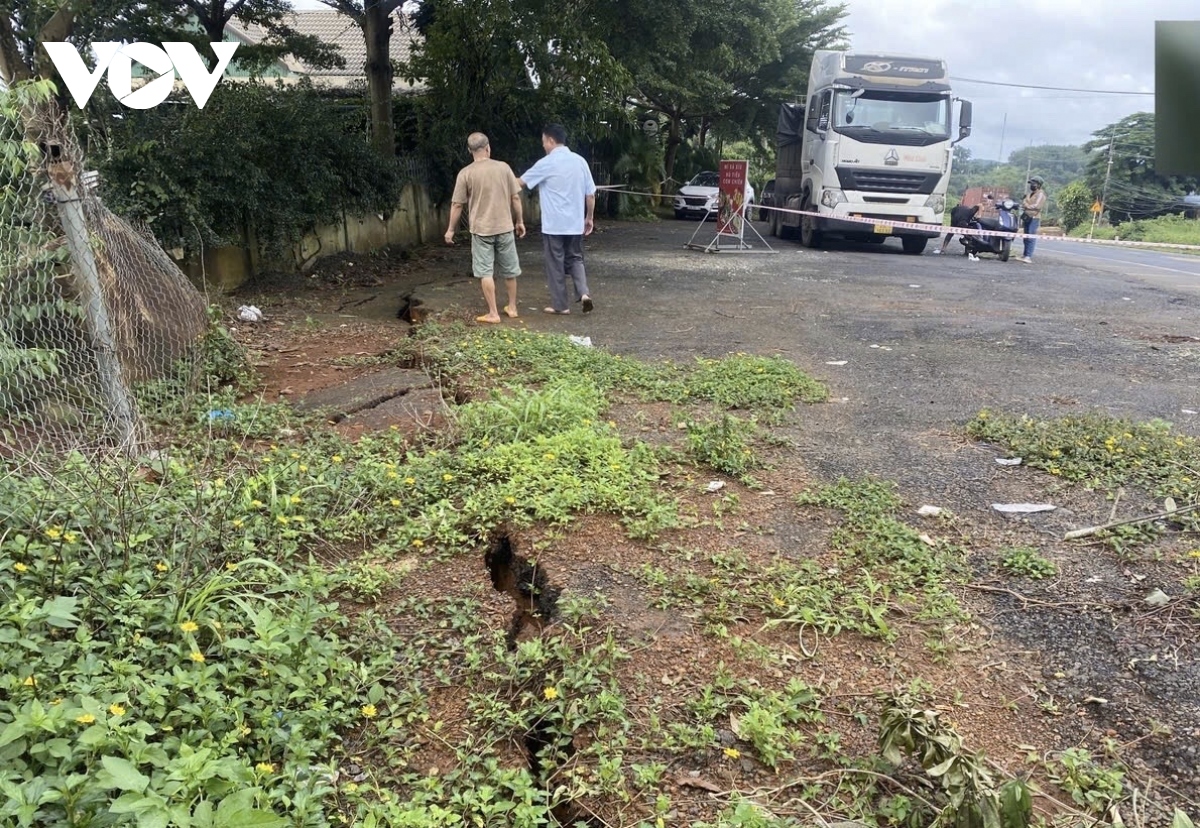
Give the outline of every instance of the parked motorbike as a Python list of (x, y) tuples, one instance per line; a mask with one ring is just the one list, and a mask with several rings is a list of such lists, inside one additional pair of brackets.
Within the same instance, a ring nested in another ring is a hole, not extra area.
[(982, 252), (996, 255), (1003, 262), (1007, 262), (1010, 256), (1013, 239), (1017, 231), (1020, 206), (1013, 198), (1007, 198), (995, 203), (998, 215), (997, 219), (976, 218), (967, 226), (977, 229), (1010, 233), (1014, 235), (981, 236), (965, 235), (960, 237), (960, 243), (964, 245), (964, 255), (977, 255)]

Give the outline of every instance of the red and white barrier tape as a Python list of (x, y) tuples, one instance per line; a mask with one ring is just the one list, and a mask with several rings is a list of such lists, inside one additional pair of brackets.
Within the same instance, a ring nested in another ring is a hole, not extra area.
[[(996, 236), (1009, 237), (1016, 241), (1024, 240), (1025, 234), (1020, 231), (998, 231), (942, 225), (850, 216), (830, 216), (816, 212), (753, 204), (746, 209), (772, 211), (796, 215), (807, 215), (870, 225), (886, 226), (896, 229), (908, 229), (966, 236), (992, 237)], [(1096, 245), (1141, 248), (1191, 250), (1200, 250), (1200, 245), (1080, 238), (1065, 236), (1035, 234), (1038, 243), (1061, 241)], [(625, 194), (660, 199), (674, 199), (675, 195), (663, 195), (624, 189), (615, 185), (596, 187), (600, 191)]]

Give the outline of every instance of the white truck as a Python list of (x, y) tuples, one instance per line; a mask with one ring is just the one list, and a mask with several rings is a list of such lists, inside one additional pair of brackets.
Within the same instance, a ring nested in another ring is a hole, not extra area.
[(845, 220), (851, 217), (938, 225), (942, 224), (954, 144), (970, 136), (972, 107), (970, 101), (961, 100), (957, 141), (951, 138), (954, 103), (946, 63), (940, 59), (818, 50), (813, 57), (805, 104), (783, 104), (777, 134), (778, 154), (773, 206), (819, 214), (810, 216), (770, 211), (770, 234), (786, 239), (798, 236), (804, 246), (817, 249), (830, 234), (858, 241), (881, 242), (892, 236), (899, 236), (905, 253), (919, 255), (936, 232)]

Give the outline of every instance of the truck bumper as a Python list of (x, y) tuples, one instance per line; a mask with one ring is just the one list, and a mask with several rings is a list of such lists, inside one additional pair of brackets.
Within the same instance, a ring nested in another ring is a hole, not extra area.
[[(822, 216), (817, 219), (818, 228), (824, 232), (839, 234), (873, 234), (876, 228), (870, 223), (840, 219), (839, 214), (854, 216), (868, 220), (873, 219), (930, 224), (941, 224), (940, 216), (935, 217), (926, 210), (909, 212), (905, 214), (868, 213), (855, 210), (848, 211), (844, 214), (840, 211), (830, 216)], [(889, 232), (880, 235), (913, 236), (929, 238), (937, 238), (940, 234), (936, 231), (919, 230), (900, 228), (887, 228)]]

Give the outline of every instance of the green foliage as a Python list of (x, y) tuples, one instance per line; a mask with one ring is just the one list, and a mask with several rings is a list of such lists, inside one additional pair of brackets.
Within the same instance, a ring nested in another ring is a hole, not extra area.
[(1088, 222), (1091, 215), (1091, 208), (1094, 202), (1094, 196), (1086, 183), (1080, 180), (1075, 180), (1058, 192), (1056, 199), (1058, 206), (1059, 217), (1064, 228), (1068, 233), (1074, 229)]
[(1036, 549), (1028, 547), (1016, 547), (1006, 551), (999, 563), (1000, 568), (1012, 575), (1027, 577), (1034, 580), (1038, 580), (1054, 576), (1057, 572), (1057, 567), (1050, 561), (1041, 556)]
[[(956, 146), (949, 192), (957, 197), (972, 187), (1007, 188), (1014, 197), (1021, 197), (1026, 191), (1026, 181), (1030, 175), (1041, 175), (1045, 180), (1049, 204), (1046, 215), (1051, 220), (1062, 220), (1062, 195), (1067, 187), (1082, 176), (1089, 156), (1082, 147), (1071, 145), (1043, 145), (1020, 148), (1012, 152), (1005, 161), (973, 159), (969, 148), (961, 144)], [(1084, 209), (1091, 208), (1090, 199)]]
[(967, 749), (958, 733), (941, 721), (940, 713), (930, 709), (920, 709), (915, 700), (905, 693), (885, 696), (880, 728), (880, 746), (884, 759), (898, 767), (907, 755), (913, 757), (929, 776), (937, 780), (945, 800), (945, 808), (932, 824), (960, 828), (1028, 828), (1032, 819), (1032, 802), (1028, 788), (1022, 780), (1013, 779), (1000, 786), (979, 755)]
[[(1093, 133), (1095, 137), (1082, 147), (1089, 155), (1085, 177), (1088, 187), (1095, 193), (1105, 193), (1105, 209), (1111, 222), (1117, 224), (1179, 212), (1182, 197), (1195, 190), (1197, 182), (1195, 178), (1159, 175), (1154, 166), (1155, 141), (1154, 113), (1140, 112), (1128, 116)], [(1109, 167), (1110, 143), (1112, 163)]]
[(689, 450), (694, 458), (718, 471), (733, 475), (742, 475), (759, 464), (749, 443), (758, 429), (753, 421), (746, 421), (725, 413), (719, 419), (705, 422), (690, 421), (686, 424)]
[(1116, 226), (1106, 224), (1096, 226), (1093, 232), (1089, 222), (1078, 227), (1070, 234), (1080, 238), (1091, 233), (1094, 238), (1111, 240), (1115, 239), (1164, 244), (1179, 244), (1200, 245), (1200, 221), (1180, 215), (1165, 215), (1150, 219), (1139, 219), (1122, 223)]
[(307, 84), (287, 87), (248, 82), (218, 85), (203, 111), (191, 106), (162, 106), (152, 110), (128, 110), (121, 121), (108, 121), (104, 132), (107, 153), (97, 165), (106, 184), (108, 206), (128, 218), (147, 222), (164, 245), (194, 249), (201, 244), (240, 243), (249, 230), (267, 254), (278, 255), (314, 225), (333, 220), (343, 212), (389, 212), (394, 209), (405, 180), (398, 166), (375, 155), (362, 134), (363, 110), (342, 104)]
[(1173, 497), (1183, 503), (1194, 502), (1200, 493), (1200, 482), (1193, 471), (1200, 468), (1200, 443), (1195, 438), (1175, 432), (1170, 424), (1160, 420), (1137, 422), (1098, 413), (1044, 420), (983, 410), (968, 424), (967, 432), (972, 437), (1001, 445), (1024, 460), (1025, 465), (1043, 470), (1066, 481), (1081, 483), (1087, 488), (1114, 491), (1120, 487), (1141, 487), (1158, 498)]
[[(229, 529), (241, 521), (212, 508), (224, 481), (198, 485), (186, 463), (166, 462), (153, 482), (117, 460), (96, 465), (71, 457), (51, 474), (4, 475), (0, 515), (0, 614), (8, 633), (0, 637), (0, 663), (5, 674), (0, 737), (6, 770), (0, 813), (23, 824), (92, 824), (112, 813), (116, 824), (268, 825), (272, 810), (286, 805), (292, 817), (310, 820), (322, 815), (329, 787), (322, 770), (340, 731), (359, 722), (375, 677), (392, 669), (386, 647), (366, 656), (348, 643), (353, 631), (328, 598), (324, 577), (303, 567), (292, 572), (262, 558), (243, 557), (243, 545), (230, 542)], [(386, 642), (387, 629), (371, 628), (370, 635)]]
[(1069, 748), (1061, 753), (1056, 762), (1050, 763), (1048, 769), (1051, 779), (1072, 797), (1077, 804), (1096, 814), (1105, 814), (1111, 805), (1121, 800), (1125, 796), (1124, 771), (1118, 767), (1106, 768), (1096, 762), (1088, 751), (1081, 748)]
[(425, 324), (395, 353), (398, 360), (418, 358), (442, 377), (485, 378), (504, 375), (509, 381), (536, 384), (571, 381), (576, 377), (587, 377), (598, 392), (634, 395), (641, 399), (669, 402), (706, 401), (728, 409), (751, 410), (769, 419), (780, 417), (798, 402), (815, 403), (826, 399), (826, 388), (785, 359), (737, 354), (720, 359), (699, 359), (689, 371), (669, 362), (654, 364), (626, 358), (599, 348), (582, 347), (566, 337), (520, 330), (468, 329), (460, 325)]

